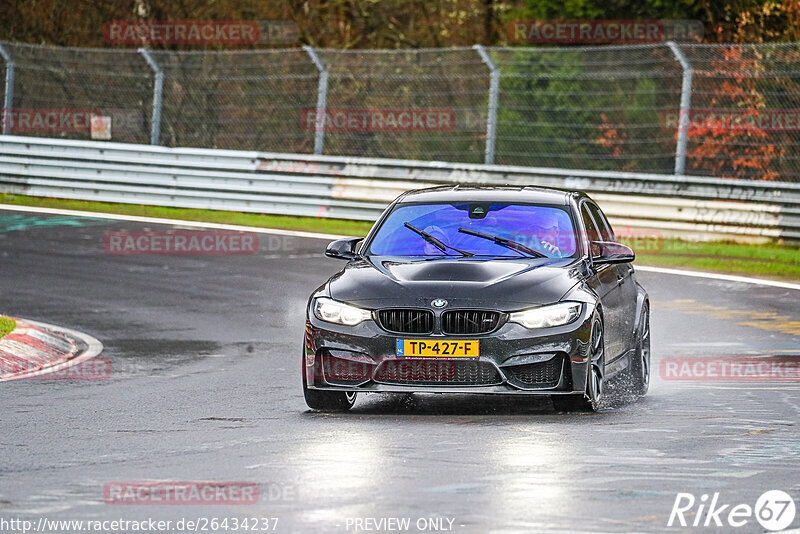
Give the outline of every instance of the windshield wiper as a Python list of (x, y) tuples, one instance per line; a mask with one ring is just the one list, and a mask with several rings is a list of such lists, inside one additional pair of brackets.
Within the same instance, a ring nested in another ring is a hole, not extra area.
[(404, 226), (415, 232), (429, 243), (433, 245), (446, 255), (447, 255), (447, 249), (453, 250), (459, 253), (463, 256), (474, 256), (474, 254), (456, 248), (448, 245), (430, 234), (413, 226), (405, 221)]
[(458, 231), (464, 233), (492, 241), (502, 246), (520, 253), (525, 253), (535, 257), (543, 258), (547, 258), (547, 256), (522, 244), (503, 237), (490, 235), (475, 231), (463, 228), (458, 228)]

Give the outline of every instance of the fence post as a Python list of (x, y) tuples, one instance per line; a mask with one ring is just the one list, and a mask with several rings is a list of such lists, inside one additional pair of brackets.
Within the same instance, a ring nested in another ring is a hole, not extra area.
[(314, 154), (321, 155), (323, 152), (325, 123), (326, 115), (326, 105), (328, 85), (328, 71), (327, 67), (317, 54), (313, 47), (305, 45), (303, 48), (312, 60), (319, 72), (319, 79), (315, 119), (315, 129)]
[(11, 120), (9, 115), (14, 113), (12, 112), (13, 104), (14, 78), (15, 64), (10, 55), (0, 43), (0, 54), (5, 62), (6, 71), (5, 82), (5, 87), (2, 117), (2, 134), (9, 134), (11, 131)]
[(162, 105), (163, 85), (163, 71), (152, 57), (147, 49), (141, 48), (138, 51), (144, 58), (155, 74), (153, 100), (153, 105), (151, 125), (151, 145), (159, 145), (160, 137), (160, 129)]
[(473, 48), (477, 51), (480, 56), (482, 61), (486, 64), (490, 72), (490, 83), (485, 152), (485, 164), (493, 164), (494, 160), (496, 137), (497, 114), (499, 91), (499, 84), (500, 72), (498, 68), (487, 52), (484, 46), (480, 45), (474, 45)]
[(678, 129), (674, 173), (676, 175), (684, 175), (687, 145), (688, 127), (690, 120), (690, 115), (693, 70), (689, 61), (677, 44), (673, 41), (666, 42), (676, 59), (680, 64), (683, 71)]

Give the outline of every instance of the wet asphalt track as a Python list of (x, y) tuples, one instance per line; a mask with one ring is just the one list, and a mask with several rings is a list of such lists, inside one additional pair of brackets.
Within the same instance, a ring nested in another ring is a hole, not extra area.
[[(351, 413), (334, 415), (309, 412), (303, 401), (298, 378), (306, 295), (342, 264), (321, 256), (325, 241), (263, 236), (256, 256), (112, 256), (103, 252), (103, 234), (112, 230), (167, 229), (159, 225), (91, 220), (0, 211), (0, 311), (81, 330), (103, 341), (114, 372), (106, 381), (44, 380), (0, 383), (0, 518), (124, 519), (279, 516), (278, 532), (349, 532), (349, 518), (411, 517), (413, 533), (417, 518), (454, 518), (452, 532), (638, 532), (667, 531), (666, 522), (677, 492), (720, 493), (720, 502), (753, 504), (762, 491), (779, 488), (792, 494), (800, 509), (800, 383), (667, 382), (657, 377), (658, 361), (668, 356), (800, 354), (800, 311), (795, 291), (640, 272), (638, 276), (652, 298), (654, 378), (650, 394), (640, 403), (611, 406), (596, 415), (555, 414), (547, 401), (457, 396), (361, 397)], [(257, 482), (262, 490), (259, 504), (245, 506), (123, 506), (104, 503), (103, 486), (110, 481), (201, 480)], [(736, 532), (763, 532), (752, 519)]]

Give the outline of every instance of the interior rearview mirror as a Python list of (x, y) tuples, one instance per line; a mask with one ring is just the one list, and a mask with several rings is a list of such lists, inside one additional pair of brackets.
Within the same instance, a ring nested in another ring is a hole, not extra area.
[(356, 252), (358, 244), (363, 238), (346, 238), (331, 242), (327, 247), (325, 254), (326, 256), (334, 258), (350, 260), (358, 256)]
[(594, 264), (613, 264), (634, 262), (635, 258), (635, 253), (630, 247), (616, 242), (591, 241), (591, 257)]

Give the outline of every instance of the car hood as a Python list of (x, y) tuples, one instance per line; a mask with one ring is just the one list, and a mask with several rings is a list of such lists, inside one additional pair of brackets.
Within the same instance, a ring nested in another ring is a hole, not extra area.
[(549, 304), (557, 301), (581, 279), (574, 259), (541, 259), (537, 258), (497, 259), (453, 258), (416, 260), (392, 257), (371, 257), (352, 261), (329, 281), (329, 294), (335, 299), (369, 307), (396, 306), (418, 306), (429, 307), (432, 299), (445, 298), (450, 306), (467, 307), (488, 307), (503, 310), (511, 310), (526, 306)]

